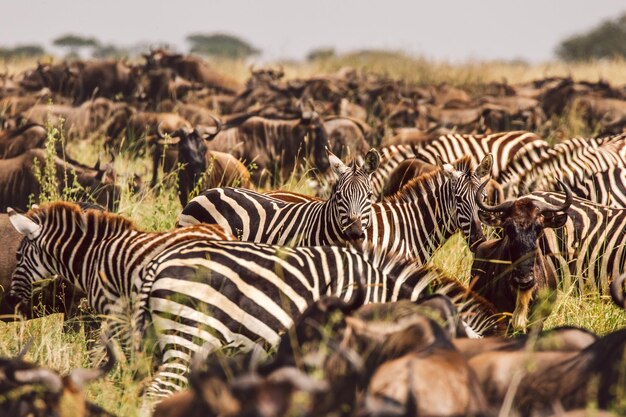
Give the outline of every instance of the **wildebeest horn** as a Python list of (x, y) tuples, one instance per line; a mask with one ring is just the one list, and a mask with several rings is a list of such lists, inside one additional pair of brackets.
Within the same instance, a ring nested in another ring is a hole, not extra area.
[(102, 367), (93, 369), (86, 369), (82, 368), (73, 370), (68, 377), (75, 387), (82, 389), (88, 382), (101, 377), (110, 371), (114, 366), (116, 362), (116, 358), (111, 341), (111, 338), (107, 336), (106, 332), (103, 332), (102, 340), (105, 344), (107, 356), (107, 362)]
[(626, 274), (623, 274), (618, 277), (614, 279), (610, 286), (610, 290), (611, 296), (615, 304), (624, 309), (626, 309), (626, 288), (624, 288), (624, 283), (626, 279)]
[(14, 372), (13, 379), (17, 382), (27, 384), (43, 384), (47, 389), (53, 393), (58, 393), (62, 391), (63, 387), (63, 383), (60, 376), (52, 370), (44, 368), (34, 368), (36, 369), (19, 370)]
[(293, 367), (283, 367), (271, 373), (268, 377), (268, 381), (280, 384), (287, 383), (300, 391), (311, 392), (323, 392), (329, 390), (329, 384), (325, 381), (315, 379), (297, 368)]
[(351, 299), (346, 302), (340, 301), (337, 306), (344, 314), (348, 314), (357, 309), (361, 307), (365, 302), (365, 284), (363, 281), (363, 277), (359, 276), (356, 283), (356, 287), (352, 295)]
[(98, 153), (98, 158), (93, 168), (94, 170), (99, 171), (100, 171), (101, 159), (101, 155), (102, 154)]
[(216, 129), (213, 133), (207, 134), (208, 135), (203, 138), (206, 140), (210, 140), (214, 138), (222, 129), (222, 124), (221, 120), (217, 117), (211, 114), (207, 114), (216, 124)]
[(486, 212), (498, 213), (503, 212), (509, 209), (515, 201), (506, 201), (496, 206), (490, 206), (486, 204), (482, 201), (482, 197), (483, 191), (486, 185), (490, 181), (490, 177), (480, 184), (475, 195), (475, 201), (479, 209)]
[[(188, 135), (189, 133), (185, 127), (182, 127), (168, 134), (171, 138), (178, 137), (180, 138), (183, 135)], [(160, 122), (157, 126), (157, 136), (161, 139), (165, 139), (165, 135), (166, 135), (162, 130), (161, 126), (163, 122)]]
[(163, 132), (161, 127), (163, 122), (160, 122), (157, 126), (157, 135), (160, 139), (164, 139), (165, 138), (165, 134)]
[(554, 208), (549, 205), (542, 205), (541, 209), (541, 213), (553, 213), (567, 210), (573, 202), (573, 196), (571, 191), (567, 185), (560, 180), (562, 179), (556, 178), (558, 183), (564, 191), (566, 196), (565, 200), (562, 206)]

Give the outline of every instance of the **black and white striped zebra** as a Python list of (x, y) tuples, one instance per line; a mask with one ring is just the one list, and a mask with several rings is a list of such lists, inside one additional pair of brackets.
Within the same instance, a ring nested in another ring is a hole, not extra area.
[(53, 275), (62, 275), (88, 294), (89, 304), (98, 313), (110, 317), (113, 323), (127, 322), (130, 327), (122, 337), (130, 346), (135, 339), (148, 344), (144, 337), (148, 325), (153, 326), (161, 355), (160, 368), (147, 392), (155, 396), (165, 396), (185, 385), (191, 356), (205, 344), (249, 347), (258, 340), (269, 347), (278, 343), (280, 332), (291, 326), (298, 314), (323, 295), (334, 295), (347, 300), (351, 298), (355, 284), (366, 287), (365, 302), (387, 302), (402, 299), (415, 300), (433, 292), (451, 295), (461, 313), (461, 318), (480, 332), (490, 331), (496, 323), (489, 305), (466, 290), (458, 281), (446, 277), (439, 271), (417, 266), (402, 258), (391, 259), (362, 253), (350, 248), (335, 246), (293, 248), (242, 242), (215, 241), (205, 226), (196, 226), (163, 233), (148, 233), (137, 230), (131, 222), (119, 216), (89, 211), (83, 214), (76, 205), (55, 203), (31, 211), (26, 216), (11, 212), (11, 223), (25, 236), (18, 252), (18, 263), (11, 286), (11, 294), (21, 299), (29, 298), (32, 284)]
[[(450, 164), (438, 161), (439, 169), (411, 180), (395, 195), (387, 198), (381, 202), (372, 204), (373, 214), (371, 227), (367, 229), (367, 241), (383, 253), (394, 253), (412, 257), (421, 264), (425, 264), (431, 257), (434, 251), (445, 243), (447, 239), (460, 229), (472, 249), (485, 239), (477, 213), (475, 198), (481, 178), (489, 174), (492, 160), (491, 155), (486, 155), (477, 168), (473, 170), (471, 157), (466, 156)], [(284, 191), (274, 191), (266, 194), (276, 198), (287, 201), (304, 203), (314, 201), (314, 198)], [(200, 213), (196, 220), (201, 221), (210, 220), (209, 215)]]
[(572, 188), (574, 194), (581, 198), (592, 201), (598, 204), (607, 206), (613, 208), (626, 208), (626, 167), (612, 167), (607, 170), (596, 173), (590, 176), (586, 176), (582, 182), (577, 184), (577, 186)]
[[(559, 229), (546, 229), (541, 241), (541, 247), (558, 274), (562, 288), (568, 290), (573, 286), (577, 293), (584, 294), (590, 291), (608, 294), (609, 282), (626, 271), (626, 209), (614, 209), (575, 197), (572, 204), (566, 211), (568, 219), (564, 227)], [(532, 192), (528, 197), (554, 205), (562, 204), (565, 198), (564, 194), (553, 192)]]
[(626, 134), (609, 137), (587, 139), (583, 138), (573, 138), (562, 142), (549, 149), (542, 159), (527, 169), (507, 178), (502, 183), (505, 187), (505, 192), (508, 197), (525, 194), (534, 190), (549, 191), (555, 189), (556, 182), (555, 178), (559, 177), (576, 195), (583, 195), (587, 194), (591, 197), (598, 197), (597, 203), (606, 204), (611, 199), (611, 189), (606, 187), (609, 183), (604, 185), (605, 192), (600, 195), (591, 192), (592, 186), (588, 181), (592, 176), (598, 179), (608, 178), (604, 172), (614, 168), (626, 166)]
[(414, 144), (392, 145), (379, 149), (381, 156), (380, 167), (372, 177), (373, 198), (379, 199), (384, 188), (385, 183), (394, 169), (403, 161), (410, 158), (416, 158), (435, 165), (438, 156), (447, 161), (453, 161), (470, 154), (474, 163), (478, 163), (488, 154), (493, 154), (492, 177), (498, 182), (502, 184), (516, 173), (528, 169), (542, 158), (549, 146), (547, 142), (534, 133), (523, 131), (508, 132), (484, 135), (454, 134), (443, 135), (435, 139)]
[(185, 226), (203, 223), (217, 223), (245, 241), (249, 241), (283, 245), (290, 244), (299, 246), (339, 244), (350, 242), (359, 242), (364, 239), (366, 230), (371, 223), (371, 192), (370, 177), (378, 166), (379, 156), (375, 150), (370, 150), (366, 155), (362, 166), (353, 163), (348, 167), (336, 156), (329, 154), (329, 161), (333, 170), (339, 178), (328, 201), (314, 201), (303, 203), (292, 203), (281, 201), (247, 189), (223, 188), (216, 188), (205, 191), (190, 201), (179, 216), (178, 225)]

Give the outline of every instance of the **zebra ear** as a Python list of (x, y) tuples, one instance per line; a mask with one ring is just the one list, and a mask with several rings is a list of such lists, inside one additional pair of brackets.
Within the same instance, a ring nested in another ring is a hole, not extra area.
[(482, 178), (488, 175), (490, 175), (493, 162), (493, 158), (491, 154), (487, 154), (482, 160), (478, 167), (476, 168), (475, 173), (478, 178)]
[(8, 208), (7, 212), (9, 216), (9, 219), (14, 228), (21, 234), (25, 236), (29, 239), (35, 239), (39, 234), (41, 230), (41, 226), (26, 216), (16, 213), (12, 208)]
[(374, 149), (370, 149), (365, 156), (364, 161), (363, 168), (369, 175), (373, 174), (379, 166), (380, 160), (380, 156), (378, 152)]
[(348, 168), (343, 162), (326, 147), (326, 151), (330, 165), (333, 171), (338, 175), (340, 175), (344, 173)]
[(436, 159), (437, 165), (441, 170), (444, 175), (448, 178), (452, 179), (456, 178), (457, 175), (456, 171), (452, 165), (448, 163), (444, 163), (444, 162), (439, 155), (436, 155)]

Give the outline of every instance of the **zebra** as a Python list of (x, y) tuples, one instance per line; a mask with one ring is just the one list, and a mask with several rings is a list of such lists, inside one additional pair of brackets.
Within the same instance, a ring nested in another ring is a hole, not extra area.
[(299, 246), (361, 243), (371, 222), (371, 194), (370, 177), (378, 166), (379, 156), (376, 150), (370, 150), (365, 156), (363, 164), (359, 165), (354, 162), (348, 167), (337, 157), (329, 152), (329, 161), (333, 170), (340, 177), (328, 201), (314, 201), (303, 203), (290, 203), (281, 201), (250, 190), (225, 187), (212, 189), (205, 191), (193, 199), (185, 206), (178, 219), (178, 226), (187, 226), (202, 223), (217, 223), (245, 241), (251, 241), (283, 245), (290, 244)]
[[(591, 291), (607, 294), (610, 281), (626, 271), (626, 209), (615, 209), (586, 200), (574, 197), (573, 202), (566, 211), (568, 219), (564, 227), (559, 229), (546, 229), (540, 243), (541, 250), (548, 257), (549, 265), (558, 273), (560, 285), (566, 290), (572, 289), (581, 294)], [(554, 205), (563, 204), (565, 197), (563, 193), (535, 191), (527, 197)]]
[(380, 167), (372, 177), (372, 183), (373, 197), (377, 200), (381, 199), (385, 183), (394, 169), (403, 161), (409, 158), (416, 158), (435, 165), (438, 156), (447, 161), (452, 161), (470, 154), (475, 164), (482, 160), (487, 154), (493, 154), (492, 177), (498, 182), (503, 184), (516, 173), (530, 168), (544, 156), (549, 146), (547, 142), (534, 133), (523, 131), (513, 131), (485, 135), (451, 134), (444, 135), (432, 140), (414, 144), (392, 145), (380, 148), (381, 158)]
[[(595, 196), (591, 192), (591, 187), (587, 181), (592, 176), (600, 174), (597, 178), (603, 178), (602, 173), (613, 168), (626, 166), (626, 134), (609, 137), (587, 139), (583, 138), (573, 138), (562, 142), (549, 149), (542, 159), (529, 168), (514, 175), (503, 178), (502, 184), (505, 184), (505, 193), (509, 198), (536, 190), (548, 191), (554, 189), (555, 177), (560, 177), (575, 194)], [(609, 201), (611, 190), (607, 189), (596, 202), (603, 203)]]
[(590, 176), (586, 176), (573, 190), (574, 194), (583, 199), (590, 200), (598, 204), (620, 209), (626, 207), (626, 167), (612, 167), (605, 171), (598, 172)]
[(118, 215), (88, 211), (82, 214), (77, 206), (67, 203), (51, 203), (30, 211), (25, 216), (10, 210), (11, 224), (25, 236), (17, 253), (18, 263), (10, 288), (10, 295), (22, 300), (30, 296), (33, 284), (54, 275), (61, 275), (88, 294), (88, 302), (97, 313), (109, 318), (113, 331), (121, 331), (119, 322), (128, 324), (119, 337), (128, 351), (136, 344), (148, 344), (147, 331), (153, 328), (160, 354), (159, 367), (146, 393), (152, 397), (164, 397), (186, 385), (191, 356), (203, 346), (249, 348), (259, 341), (268, 349), (279, 342), (281, 332), (290, 327), (299, 314), (324, 295), (333, 295), (348, 301), (356, 289), (365, 288), (365, 302), (389, 302), (403, 299), (416, 300), (433, 292), (449, 295), (461, 313), (461, 318), (478, 333), (502, 330), (490, 304), (472, 294), (459, 282), (436, 269), (420, 267), (401, 257), (381, 257), (374, 251), (359, 252), (353, 248), (336, 246), (288, 247), (252, 243), (214, 240), (215, 235), (205, 226), (193, 226), (160, 233), (140, 231), (128, 220)]
[[(460, 228), (472, 250), (485, 239), (477, 213), (475, 199), (480, 179), (488, 175), (491, 169), (492, 158), (490, 154), (485, 156), (478, 167), (473, 171), (471, 156), (466, 156), (450, 164), (445, 164), (438, 158), (438, 169), (413, 179), (402, 188), (396, 195), (385, 198), (381, 203), (372, 203), (373, 213), (371, 228), (367, 229), (366, 241), (376, 247), (384, 254), (395, 253), (411, 257), (420, 264), (426, 264), (435, 250)], [(316, 198), (283, 191), (267, 192), (271, 197), (295, 203), (317, 201)], [(196, 219), (201, 222), (208, 218), (208, 214)]]

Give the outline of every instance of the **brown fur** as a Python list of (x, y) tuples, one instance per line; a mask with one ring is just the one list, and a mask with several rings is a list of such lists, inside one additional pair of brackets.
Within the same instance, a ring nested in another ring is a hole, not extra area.
[[(4, 212), (9, 207), (22, 210), (26, 210), (29, 203), (29, 196), (33, 194), (37, 203), (40, 190), (39, 185), (33, 172), (35, 160), (39, 161), (40, 168), (46, 159), (46, 152), (42, 149), (31, 149), (16, 157), (0, 161), (0, 212)], [(74, 177), (80, 185), (84, 187), (87, 193), (94, 193), (96, 202), (114, 211), (121, 191), (115, 184), (115, 173), (110, 166), (100, 171), (86, 167), (73, 165), (55, 156), (54, 160), (57, 172), (57, 180), (60, 187), (64, 184), (66, 175), (68, 179), (68, 185), (72, 186)]]
[(47, 131), (45, 127), (38, 124), (27, 124), (24, 126), (13, 130), (0, 133), (0, 158), (5, 159), (12, 158), (19, 155), (32, 148), (43, 148), (47, 135)]

